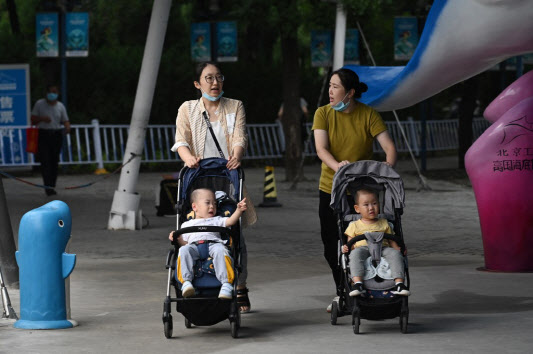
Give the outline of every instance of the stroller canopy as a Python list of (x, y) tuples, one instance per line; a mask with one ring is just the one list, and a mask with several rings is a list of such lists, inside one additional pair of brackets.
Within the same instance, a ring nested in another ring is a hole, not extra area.
[(208, 158), (199, 161), (199, 168), (187, 169), (183, 177), (183, 186), (180, 192), (181, 193), (181, 201), (186, 199), (191, 185), (194, 180), (205, 177), (221, 177), (226, 179), (233, 185), (231, 197), (236, 201), (238, 201), (240, 184), (239, 173), (237, 169), (230, 170), (226, 168), (227, 160), (219, 158)]
[(384, 163), (377, 161), (365, 160), (352, 163), (344, 166), (339, 169), (334, 176), (333, 183), (330, 207), (343, 216), (343, 217), (350, 213), (352, 206), (348, 205), (348, 201), (345, 197), (347, 190), (353, 193), (361, 187), (365, 187), (374, 188), (379, 185), (384, 185), (384, 203), (381, 212), (387, 214), (394, 215), (394, 208), (403, 208), (405, 205), (405, 199), (403, 182), (400, 176), (395, 170)]

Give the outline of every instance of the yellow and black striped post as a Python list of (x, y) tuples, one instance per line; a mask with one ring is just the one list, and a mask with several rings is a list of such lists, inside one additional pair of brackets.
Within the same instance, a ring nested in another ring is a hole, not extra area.
[(275, 183), (274, 168), (273, 166), (266, 166), (265, 169), (264, 195), (263, 202), (258, 205), (260, 207), (281, 207), (282, 205), (277, 202), (277, 192)]

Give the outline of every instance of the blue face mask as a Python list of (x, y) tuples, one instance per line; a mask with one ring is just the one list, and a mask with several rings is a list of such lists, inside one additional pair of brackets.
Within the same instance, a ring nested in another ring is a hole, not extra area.
[(202, 96), (208, 100), (213, 102), (217, 101), (223, 96), (224, 92), (225, 91), (221, 91), (221, 92), (218, 96), (214, 97), (213, 97), (202, 91)]
[(53, 101), (57, 100), (58, 96), (58, 94), (57, 93), (53, 93), (51, 92), (47, 94), (47, 98), (49, 101)]
[(343, 102), (344, 100), (347, 96), (347, 94), (346, 94), (343, 99), (336, 104), (331, 106), (334, 110), (342, 112), (343, 111), (349, 106), (349, 100), (348, 103), (346, 103)]

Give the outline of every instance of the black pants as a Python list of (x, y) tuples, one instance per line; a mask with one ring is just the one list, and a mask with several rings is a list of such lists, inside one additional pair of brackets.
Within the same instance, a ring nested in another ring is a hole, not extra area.
[(58, 170), (59, 156), (62, 146), (63, 137), (62, 130), (39, 129), (38, 148), (38, 152), (41, 165), (41, 169), (44, 185), (52, 187), (55, 187), (57, 178)]
[[(324, 256), (330, 267), (335, 284), (337, 292), (340, 287), (342, 271), (339, 262), (339, 251), (338, 246), (339, 238), (337, 222), (337, 217), (330, 205), (332, 195), (319, 190), (319, 214), (321, 230), (321, 236), (324, 247)], [(349, 195), (349, 205), (354, 205), (353, 198)]]

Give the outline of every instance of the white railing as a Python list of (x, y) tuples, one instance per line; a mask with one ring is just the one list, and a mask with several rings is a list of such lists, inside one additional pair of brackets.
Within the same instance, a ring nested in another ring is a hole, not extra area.
[[(124, 153), (129, 132), (129, 125), (102, 125), (95, 119), (92, 124), (82, 125), (71, 125), (71, 135), (65, 135), (63, 147), (60, 158), (60, 165), (97, 164), (100, 169), (107, 163), (122, 163), (124, 159)], [(285, 146), (283, 130), (280, 123), (270, 124), (247, 124), (249, 142), (245, 159), (260, 159), (279, 158), (283, 157)], [(27, 166), (38, 165), (33, 154), (25, 153), (26, 126), (12, 126), (10, 127), (0, 127), (0, 167), (15, 166)], [(143, 153), (143, 162), (170, 162), (179, 161), (178, 154), (169, 150), (174, 143), (175, 125), (149, 125), (147, 129)], [(457, 120), (435, 120), (426, 122), (426, 151), (454, 150), (458, 148)], [(413, 151), (417, 155), (421, 148), (421, 122), (409, 120), (401, 123)], [(408, 149), (396, 122), (385, 122), (399, 152), (406, 152)], [(490, 124), (482, 118), (475, 118), (473, 124), (474, 138), (478, 138)], [(311, 140), (305, 147), (304, 156), (312, 156), (316, 155), (314, 144)], [(306, 128), (310, 135), (312, 123), (307, 123)], [(374, 146), (375, 151), (381, 151), (379, 146), (376, 142)]]

